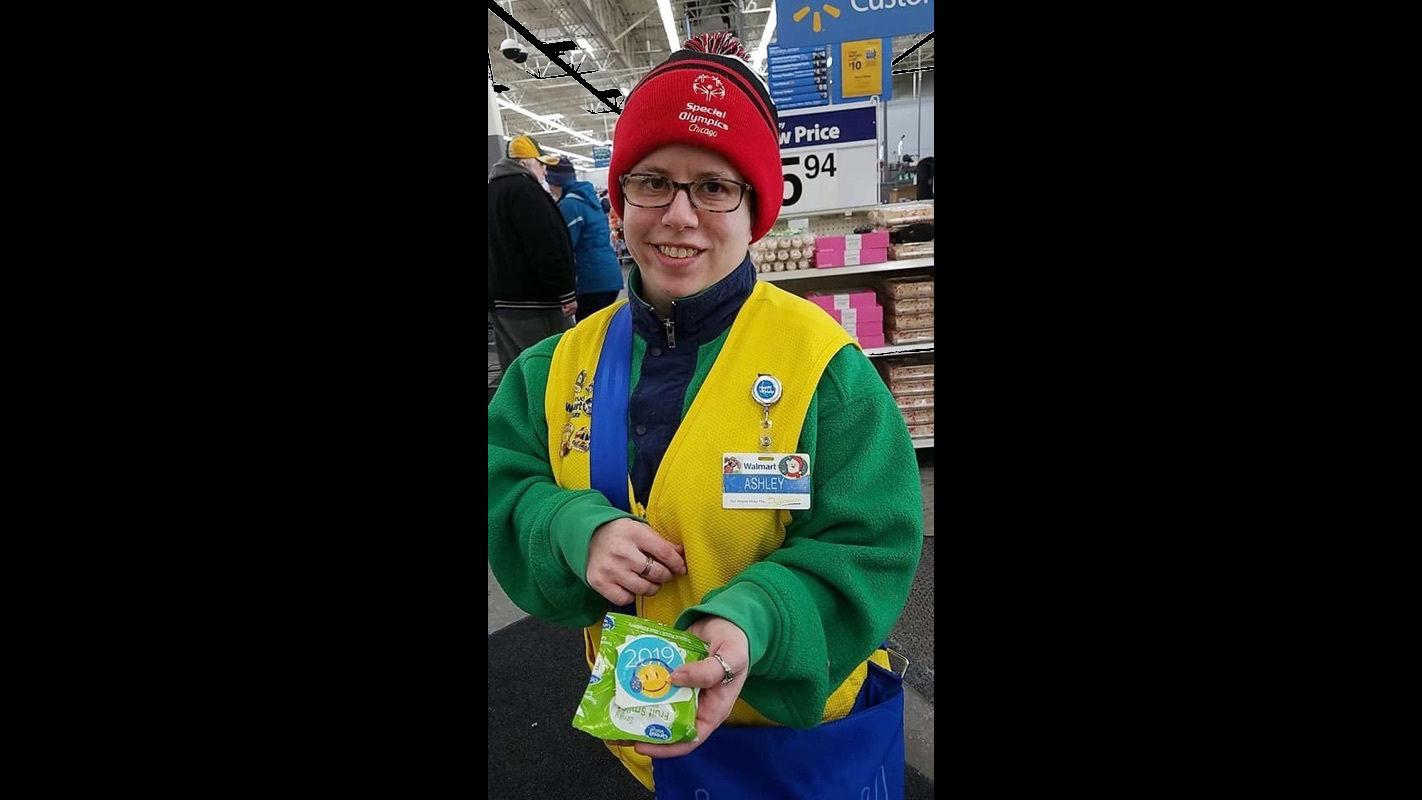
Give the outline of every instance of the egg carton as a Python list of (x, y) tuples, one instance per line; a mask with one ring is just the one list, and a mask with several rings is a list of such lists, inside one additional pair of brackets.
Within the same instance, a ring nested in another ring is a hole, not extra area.
[(889, 226), (934, 220), (934, 206), (932, 201), (889, 204), (868, 210), (868, 221), (877, 225)]
[(934, 411), (932, 407), (921, 409), (910, 409), (902, 411), (904, 417), (907, 424), (912, 427), (913, 426), (926, 424), (931, 425), (934, 421)]
[(892, 395), (898, 400), (911, 395), (932, 395), (934, 391), (934, 381), (931, 377), (926, 379), (904, 379), (890, 380), (888, 384)]
[(887, 330), (899, 330), (932, 328), (934, 326), (935, 316), (932, 312), (913, 314), (890, 314), (885, 316), (885, 322)]
[(898, 345), (934, 342), (934, 329), (891, 330), (886, 332), (886, 337), (890, 344)]
[(934, 309), (934, 298), (930, 296), (924, 297), (914, 297), (896, 298), (889, 295), (886, 291), (881, 299), (886, 314), (908, 314), (931, 313)]
[(931, 362), (927, 364), (914, 364), (890, 366), (887, 370), (888, 376), (890, 380), (934, 378), (934, 366)]

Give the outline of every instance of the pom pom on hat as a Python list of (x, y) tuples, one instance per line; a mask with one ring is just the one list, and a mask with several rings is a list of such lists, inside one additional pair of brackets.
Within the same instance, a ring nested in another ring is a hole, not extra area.
[(719, 32), (699, 34), (683, 41), (681, 48), (716, 55), (728, 55), (736, 57), (744, 61), (749, 61), (749, 56), (742, 43), (729, 31), (717, 31)]

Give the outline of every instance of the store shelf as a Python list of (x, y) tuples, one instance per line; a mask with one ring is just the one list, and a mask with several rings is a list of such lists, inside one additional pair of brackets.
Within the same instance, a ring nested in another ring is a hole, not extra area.
[(875, 264), (825, 268), (813, 268), (780, 272), (758, 273), (759, 279), (771, 282), (813, 278), (822, 278), (853, 274), (907, 270), (934, 266), (934, 256), (921, 258), (896, 261), (889, 261)]
[(865, 348), (863, 351), (866, 356), (871, 358), (898, 355), (904, 355), (934, 352), (934, 342), (922, 342), (902, 345), (893, 345), (871, 348)]
[(927, 437), (925, 438), (913, 438), (911, 440), (915, 449), (934, 448), (934, 437)]
[(835, 215), (851, 215), (857, 213), (865, 213), (886, 204), (877, 204), (855, 207), (831, 209), (809, 212), (797, 212), (782, 208), (781, 214), (777, 220), (777, 224), (794, 219)]

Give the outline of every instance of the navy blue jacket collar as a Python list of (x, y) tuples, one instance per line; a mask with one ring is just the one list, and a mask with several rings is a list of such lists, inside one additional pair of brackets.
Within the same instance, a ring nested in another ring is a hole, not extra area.
[(741, 265), (720, 281), (696, 295), (672, 301), (671, 332), (652, 306), (642, 299), (639, 293), (641, 281), (638, 269), (634, 268), (628, 280), (628, 289), (634, 330), (650, 343), (669, 343), (669, 333), (675, 338), (675, 347), (698, 347), (715, 339), (730, 326), (739, 310), (756, 286), (756, 271), (748, 253)]

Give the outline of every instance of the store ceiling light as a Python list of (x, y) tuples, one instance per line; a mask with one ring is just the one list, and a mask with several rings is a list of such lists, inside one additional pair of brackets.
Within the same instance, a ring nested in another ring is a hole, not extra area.
[(540, 144), (541, 149), (567, 156), (571, 159), (579, 161), (585, 161), (590, 162), (594, 161), (590, 157), (559, 149), (555, 147)]
[(667, 37), (670, 51), (674, 52), (679, 49), (679, 40), (676, 34), (676, 27), (674, 23), (673, 18), (670, 0), (657, 0), (657, 4)]
[(591, 53), (593, 49), (593, 45), (584, 37), (578, 37), (576, 41), (582, 51), (587, 53)]
[(571, 135), (581, 140), (594, 144), (604, 144), (602, 142), (575, 131), (557, 122), (553, 117), (538, 115), (500, 97), (496, 96), (496, 101), (499, 106), (514, 111), (534, 120)]
[(776, 29), (777, 17), (774, 4), (772, 5), (768, 19), (760, 40), (753, 51), (751, 60), (752, 68), (759, 71), (765, 59), (768, 47)]

